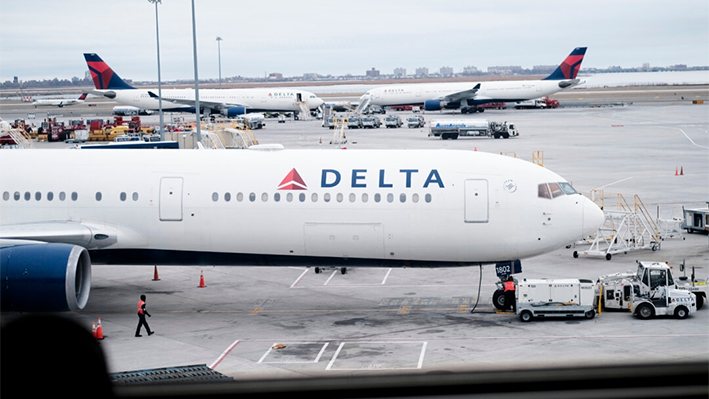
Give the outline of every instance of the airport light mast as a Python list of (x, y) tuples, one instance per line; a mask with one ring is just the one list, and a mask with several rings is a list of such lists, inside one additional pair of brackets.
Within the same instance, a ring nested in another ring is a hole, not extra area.
[(191, 3), (192, 13), (193, 47), (194, 68), (195, 90), (195, 108), (196, 120), (197, 142), (201, 144), (201, 122), (199, 96), (199, 90), (198, 67), (197, 56), (196, 33), (195, 10), (194, 4), (194, 0), (192, 0)]
[(218, 52), (219, 78), (219, 86), (220, 90), (222, 88), (221, 83), (221, 62), (220, 47), (220, 43), (223, 39), (221, 37), (217, 37), (216, 40), (218, 44)]
[(161, 80), (160, 54), (159, 39), (158, 7), (158, 4), (161, 4), (161, 0), (148, 0), (149, 3), (155, 4), (156, 28), (157, 54), (158, 78), (158, 90), (159, 112), (159, 119), (160, 137), (161, 141), (164, 140), (164, 117), (162, 105)]

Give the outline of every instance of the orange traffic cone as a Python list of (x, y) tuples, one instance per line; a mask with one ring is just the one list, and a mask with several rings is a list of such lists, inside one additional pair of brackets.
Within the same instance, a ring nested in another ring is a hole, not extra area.
[(203, 275), (203, 271), (201, 271), (200, 281), (199, 286), (199, 288), (205, 288), (206, 286), (205, 281)]
[(675, 172), (675, 176), (678, 176), (678, 170), (676, 167)]
[(319, 144), (322, 144), (322, 138), (319, 139)]
[(102, 331), (102, 327), (101, 320), (102, 319), (98, 318), (98, 325), (96, 326), (95, 333), (95, 338), (98, 340), (103, 340), (104, 338)]
[(683, 171), (683, 167), (681, 165), (680, 170), (680, 175), (684, 175)]
[(155, 264), (154, 271), (154, 276), (152, 280), (153, 281), (160, 281), (160, 279), (158, 275), (158, 270), (156, 265)]

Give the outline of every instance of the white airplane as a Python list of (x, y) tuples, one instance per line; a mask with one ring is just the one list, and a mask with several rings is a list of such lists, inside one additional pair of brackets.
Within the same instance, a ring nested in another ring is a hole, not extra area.
[(38, 99), (33, 101), (33, 104), (35, 107), (40, 106), (54, 106), (61, 107), (74, 105), (78, 104), (83, 103), (88, 94), (89, 93), (83, 93), (76, 99)]
[(581, 81), (576, 78), (586, 51), (587, 47), (577, 47), (571, 53), (553, 73), (541, 80), (501, 81), (438, 83), (424, 83), (402, 84), (377, 87), (366, 92), (360, 99), (360, 103), (365, 107), (369, 105), (389, 106), (408, 105), (422, 105), (424, 110), (459, 109), (464, 113), (484, 112), (476, 105), (493, 102), (516, 102), (550, 95), (564, 89), (578, 85)]
[[(71, 310), (83, 308), (88, 300), (92, 264), (303, 266), (336, 267), (452, 267), (504, 264), (557, 249), (596, 232), (604, 220), (603, 213), (592, 201), (577, 193), (565, 179), (546, 168), (518, 159), (481, 152), (436, 150), (285, 150), (276, 144), (239, 151), (102, 149), (9, 151), (0, 158), (0, 169), (25, 171), (6, 174), (0, 180), (0, 249), (2, 308), (16, 310)], [(82, 170), (82, 175), (46, 173), (59, 165), (66, 170)]]
[[(313, 110), (323, 105), (323, 100), (319, 98), (313, 93), (301, 90), (286, 88), (275, 88), (271, 89), (255, 88), (253, 89), (200, 89), (199, 94), (200, 107), (205, 114), (218, 113), (230, 117), (240, 115), (249, 112), (293, 112), (297, 114), (302, 110), (301, 103), (309, 110)], [(155, 111), (159, 110), (159, 98), (155, 91), (134, 88), (121, 79), (98, 55), (91, 53), (84, 53), (85, 58), (96, 88), (92, 93), (104, 96), (120, 103), (136, 107)], [(195, 112), (195, 89), (162, 89), (163, 111), (168, 112)]]

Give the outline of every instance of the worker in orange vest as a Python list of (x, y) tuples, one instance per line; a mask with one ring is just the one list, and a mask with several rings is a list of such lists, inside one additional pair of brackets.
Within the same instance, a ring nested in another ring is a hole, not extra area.
[(143, 337), (140, 333), (141, 326), (145, 326), (146, 331), (147, 331), (149, 336), (155, 333), (151, 331), (149, 326), (146, 321), (145, 316), (151, 317), (151, 315), (147, 312), (146, 307), (146, 295), (141, 295), (138, 303), (137, 314), (139, 318), (139, 322), (136, 330), (135, 337)]
[(504, 289), (504, 303), (506, 308), (516, 312), (515, 284), (512, 276), (509, 276), (506, 282), (503, 283)]

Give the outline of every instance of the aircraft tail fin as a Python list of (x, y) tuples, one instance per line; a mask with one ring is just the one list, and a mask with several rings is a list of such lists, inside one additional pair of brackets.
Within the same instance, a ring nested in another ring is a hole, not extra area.
[(106, 90), (111, 89), (111, 90), (134, 89), (134, 88), (121, 79), (96, 53), (85, 53), (84, 56), (88, 67), (93, 79), (96, 89), (101, 90)]
[(555, 71), (543, 80), (559, 80), (576, 79), (578, 73), (580, 69), (587, 47), (576, 47), (556, 69)]
[(80, 97), (77, 99), (82, 101), (85, 100), (88, 94), (89, 93), (82, 93)]

